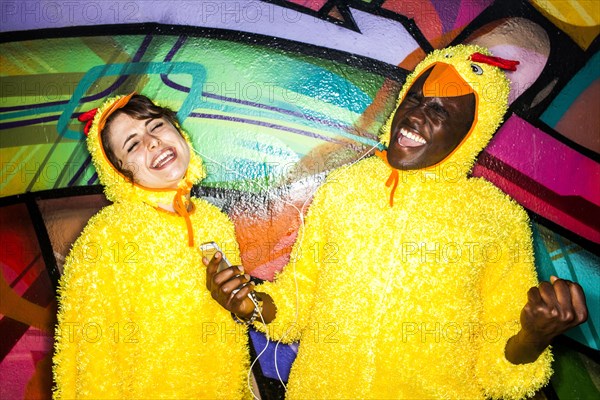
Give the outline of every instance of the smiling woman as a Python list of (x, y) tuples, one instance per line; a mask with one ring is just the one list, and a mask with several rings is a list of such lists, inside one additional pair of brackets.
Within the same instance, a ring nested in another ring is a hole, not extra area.
[(115, 167), (132, 181), (148, 188), (177, 188), (177, 184), (184, 176), (190, 160), (190, 150), (187, 143), (175, 125), (178, 125), (174, 112), (169, 109), (158, 106), (153, 103), (145, 96), (134, 95), (124, 107), (116, 111), (107, 118), (105, 127), (101, 134), (102, 143), (107, 157), (111, 163)]
[(97, 110), (83, 114), (83, 120), (88, 120), (87, 145), (107, 198), (113, 202), (90, 220), (66, 260), (60, 284), (60, 304), (54, 362), (55, 398), (250, 398), (246, 381), (248, 368), (247, 335), (246, 328), (234, 322), (229, 313), (214, 302), (205, 287), (206, 272), (197, 243), (216, 241), (233, 263), (239, 264), (239, 251), (232, 222), (220, 210), (204, 201), (190, 197), (191, 185), (204, 178), (202, 161), (192, 149), (188, 136), (179, 126), (172, 110), (155, 105), (148, 97), (133, 94), (109, 99)]

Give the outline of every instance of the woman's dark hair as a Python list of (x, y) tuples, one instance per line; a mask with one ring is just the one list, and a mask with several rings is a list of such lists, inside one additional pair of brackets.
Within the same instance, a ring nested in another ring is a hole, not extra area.
[(133, 183), (133, 171), (125, 168), (115, 154), (109, 143), (108, 137), (110, 132), (110, 124), (118, 115), (125, 114), (137, 120), (164, 118), (176, 127), (179, 126), (175, 112), (168, 108), (155, 105), (148, 97), (141, 95), (134, 95), (125, 106), (119, 109), (109, 116), (106, 121), (105, 126), (101, 133), (101, 143), (104, 149), (106, 155), (110, 163)]

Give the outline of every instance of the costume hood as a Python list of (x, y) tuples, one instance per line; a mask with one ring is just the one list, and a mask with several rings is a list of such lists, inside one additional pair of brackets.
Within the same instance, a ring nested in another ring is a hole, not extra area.
[[(100, 134), (107, 117), (127, 103), (129, 95), (110, 98), (97, 110), (87, 136), (87, 145), (100, 181), (103, 186), (106, 197), (112, 202), (139, 201), (155, 206), (159, 203), (171, 204), (178, 189), (152, 189), (141, 186), (132, 182), (112, 165), (106, 156), (101, 141)], [(205, 175), (201, 159), (194, 151), (189, 137), (180, 127), (176, 126), (190, 147), (190, 163), (185, 177), (179, 182), (178, 188), (188, 192), (192, 185), (203, 179)], [(115, 107), (119, 101), (127, 100), (119, 107)]]
[(498, 67), (489, 63), (498, 64), (508, 63), (512, 69), (517, 63), (488, 56), (492, 55), (487, 49), (473, 45), (460, 45), (434, 51), (415, 67), (414, 72), (409, 75), (399, 95), (395, 109), (386, 123), (382, 128), (381, 142), (387, 146), (389, 145), (393, 117), (404, 98), (408, 90), (421, 74), (436, 64), (423, 89), (425, 95), (432, 96), (451, 96), (473, 93), (475, 97), (475, 111), (474, 120), (469, 132), (455, 150), (438, 164), (422, 169), (429, 174), (442, 170), (446, 167), (451, 167), (455, 175), (457, 167), (465, 177), (470, 170), (479, 152), (485, 147), (500, 124), (508, 106), (509, 83), (503, 71)]
[(176, 127), (185, 139), (190, 149), (190, 162), (185, 176), (179, 183), (177, 189), (156, 189), (146, 188), (133, 182), (115, 168), (108, 159), (103, 148), (100, 135), (105, 122), (109, 115), (126, 105), (133, 94), (126, 96), (119, 96), (108, 99), (99, 109), (90, 111), (95, 114), (90, 126), (85, 127), (90, 129), (87, 134), (87, 145), (100, 181), (103, 186), (106, 197), (113, 202), (142, 202), (157, 208), (158, 204), (172, 204), (177, 213), (187, 220), (190, 242), (193, 246), (193, 234), (190, 230), (189, 221), (185, 199), (190, 192), (192, 185), (203, 179), (205, 174), (201, 158), (195, 153), (188, 135), (177, 125)]

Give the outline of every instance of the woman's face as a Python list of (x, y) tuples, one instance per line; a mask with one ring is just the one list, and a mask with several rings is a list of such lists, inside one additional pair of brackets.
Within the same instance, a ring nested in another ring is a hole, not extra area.
[(105, 129), (109, 129), (108, 141), (122, 168), (129, 170), (133, 173), (135, 183), (147, 188), (160, 189), (175, 188), (186, 173), (190, 159), (190, 150), (186, 141), (174, 126), (164, 118), (137, 120), (126, 114), (122, 113), (115, 117)]

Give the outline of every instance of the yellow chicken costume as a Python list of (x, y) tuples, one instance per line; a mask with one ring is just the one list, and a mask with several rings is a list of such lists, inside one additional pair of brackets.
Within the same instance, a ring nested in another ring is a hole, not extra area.
[(97, 112), (87, 139), (88, 148), (107, 197), (113, 204), (104, 208), (91, 219), (69, 254), (60, 284), (60, 305), (54, 361), (55, 399), (158, 399), (235, 399), (251, 397), (246, 383), (249, 363), (246, 328), (234, 322), (230, 314), (213, 301), (205, 283), (205, 269), (197, 245), (205, 241), (216, 241), (233, 263), (239, 263), (239, 251), (234, 232), (234, 226), (220, 210), (202, 200), (192, 199), (193, 211), (176, 214), (158, 208), (156, 204), (183, 204), (192, 184), (205, 176), (201, 161), (193, 151), (188, 137), (183, 134), (190, 147), (190, 163), (185, 177), (177, 190), (151, 190), (131, 183), (110, 164), (101, 145), (98, 126), (107, 115), (127, 102), (128, 98), (118, 97), (106, 102)]
[[(414, 81), (434, 63), (451, 64), (476, 95), (475, 121), (460, 146), (439, 164), (425, 169), (402, 171), (391, 168), (383, 157), (372, 157), (332, 172), (316, 194), (292, 255), (292, 261), (275, 280), (257, 287), (257, 291), (269, 293), (277, 308), (276, 318), (269, 325), (255, 324), (258, 329), (267, 330), (274, 339), (286, 342), (300, 340), (299, 352), (291, 371), (287, 392), (288, 399), (331, 398), (392, 399), (421, 398), (476, 399), (493, 398), (516, 399), (531, 395), (546, 384), (551, 374), (551, 352), (547, 349), (533, 364), (515, 365), (506, 360), (504, 353), (507, 340), (518, 332), (520, 311), (527, 302), (527, 290), (538, 283), (534, 267), (528, 216), (523, 209), (493, 185), (483, 179), (467, 177), (476, 156), (487, 144), (507, 109), (508, 83), (500, 68), (471, 60), (472, 53), (490, 53), (476, 46), (458, 46), (434, 52), (421, 62), (409, 77), (398, 99), (399, 104)], [(383, 143), (388, 143), (392, 118), (383, 129)]]

